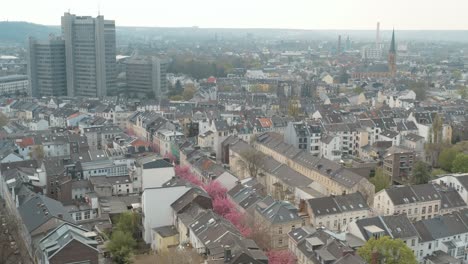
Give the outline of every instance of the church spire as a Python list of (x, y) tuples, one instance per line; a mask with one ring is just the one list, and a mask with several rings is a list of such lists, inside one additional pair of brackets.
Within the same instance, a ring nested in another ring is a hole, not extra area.
[(395, 32), (393, 28), (391, 43), (389, 52), (394, 53), (396, 53), (395, 40)]

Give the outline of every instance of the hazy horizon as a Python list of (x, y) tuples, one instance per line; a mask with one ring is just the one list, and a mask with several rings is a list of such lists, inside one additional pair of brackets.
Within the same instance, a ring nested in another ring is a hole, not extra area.
[(60, 17), (69, 10), (72, 14), (95, 16), (99, 13), (107, 19), (115, 20), (118, 27), (151, 27), (174, 28), (197, 27), (206, 28), (247, 29), (281, 29), (304, 30), (375, 30), (377, 21), (381, 23), (381, 30), (390, 30), (394, 28), (398, 30), (468, 30), (468, 16), (464, 16), (464, 10), (468, 10), (468, 1), (447, 0), (443, 2), (435, 2), (424, 0), (414, 0), (410, 1), (398, 0), (391, 1), (375, 0), (361, 0), (357, 1), (343, 0), (329, 0), (325, 2), (318, 2), (307, 0), (292, 0), (285, 2), (275, 2), (264, 0), (239, 0), (232, 4), (221, 5), (219, 1), (211, 0), (190, 1), (184, 0), (164, 1), (160, 2), (140, 0), (127, 1), (119, 0), (84, 0), (80, 1), (66, 0), (46, 0), (42, 1), (18, 0), (3, 5), (7, 8), (0, 9), (0, 21), (22, 21), (53, 26), (60, 25)]

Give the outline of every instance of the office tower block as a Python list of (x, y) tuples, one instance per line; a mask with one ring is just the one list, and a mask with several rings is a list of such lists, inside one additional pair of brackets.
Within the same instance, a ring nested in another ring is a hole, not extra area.
[(65, 44), (63, 40), (52, 35), (50, 35), (48, 40), (40, 41), (33, 38), (29, 38), (28, 53), (28, 73), (30, 85), (30, 92), (33, 97), (50, 96), (63, 96), (67, 95), (66, 73), (65, 60)]
[(167, 61), (153, 56), (136, 56), (129, 58), (126, 62), (126, 68), (127, 90), (129, 95), (144, 98), (144, 97), (159, 98), (163, 97), (167, 92)]
[(65, 13), (61, 20), (62, 30), (62, 34), (65, 45), (66, 68), (67, 74), (67, 95), (72, 96), (101, 97), (113, 93), (116, 88), (115, 82), (116, 74), (116, 53), (115, 22), (112, 20), (104, 20), (104, 16), (98, 16), (95, 18), (88, 16), (77, 16), (69, 13)]

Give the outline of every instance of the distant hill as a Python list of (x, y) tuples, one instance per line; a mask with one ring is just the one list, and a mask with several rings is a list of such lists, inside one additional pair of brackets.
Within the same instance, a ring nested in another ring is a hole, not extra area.
[[(224, 28), (170, 27), (131, 27), (119, 26), (116, 29), (118, 43), (125, 44), (132, 40), (139, 39), (158, 39), (162, 37), (183, 38), (208, 38), (212, 39), (216, 35), (225, 38), (235, 38), (244, 37), (249, 35), (260, 37), (285, 40), (290, 39), (325, 40), (336, 41), (338, 35), (348, 36), (354, 41), (358, 40), (373, 41), (375, 37), (375, 30), (309, 30), (287, 29), (270, 29), (252, 28), (248, 29)], [(57, 35), (61, 34), (60, 26), (48, 26), (25, 22), (12, 22), (0, 21), (0, 43), (5, 43), (26, 44), (28, 36), (32, 36), (41, 39), (46, 39), (50, 33)], [(396, 29), (396, 37), (397, 41), (445, 41), (468, 42), (468, 30), (400, 30)], [(391, 30), (381, 30), (381, 36), (383, 41), (389, 41), (391, 36)]]
[(41, 39), (46, 39), (51, 32), (57, 35), (60, 34), (60, 28), (57, 26), (48, 26), (36, 24), (25, 22), (14, 22), (0, 21), (0, 42), (5, 43), (26, 43), (29, 36), (32, 36)]

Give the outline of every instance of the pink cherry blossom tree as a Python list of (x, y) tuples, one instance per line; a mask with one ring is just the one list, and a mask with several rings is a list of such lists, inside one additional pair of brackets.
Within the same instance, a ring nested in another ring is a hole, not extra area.
[(268, 258), (268, 263), (271, 264), (296, 264), (296, 257), (288, 250), (271, 250), (266, 253), (266, 254)]

